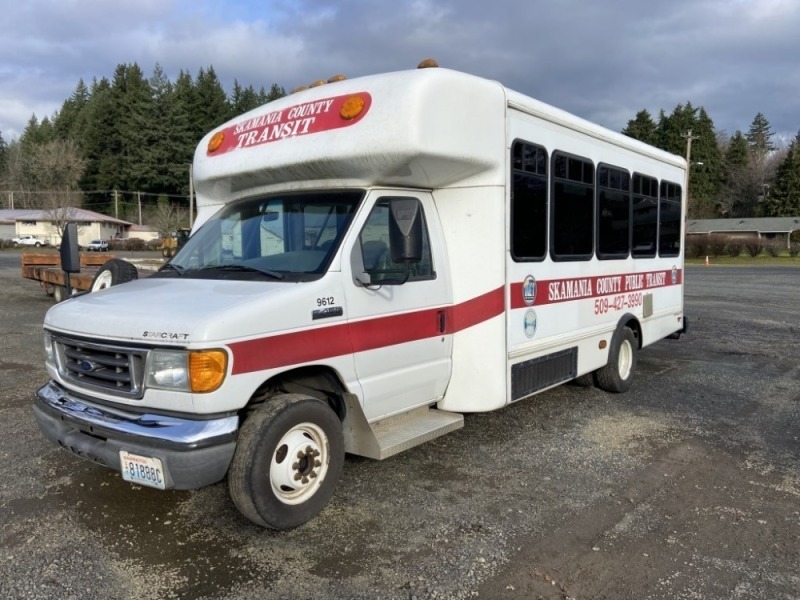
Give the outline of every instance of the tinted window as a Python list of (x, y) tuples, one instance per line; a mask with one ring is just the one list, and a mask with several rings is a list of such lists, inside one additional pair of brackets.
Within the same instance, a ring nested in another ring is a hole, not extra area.
[(624, 258), (628, 256), (630, 249), (631, 202), (630, 187), (630, 176), (627, 171), (604, 165), (600, 165), (597, 172), (598, 186), (597, 228), (598, 242), (598, 258), (603, 259)]
[(589, 259), (593, 252), (594, 208), (594, 165), (587, 159), (579, 158), (556, 152), (553, 157), (552, 235), (551, 250), (554, 260), (572, 260)]
[(680, 252), (681, 238), (681, 186), (670, 182), (662, 181), (660, 188), (659, 244), (659, 255), (668, 257), (678, 256)]
[(654, 257), (656, 252), (657, 229), (658, 219), (658, 189), (656, 179), (636, 173), (633, 177), (633, 218), (632, 241), (632, 256), (637, 257)]
[(535, 260), (543, 260), (546, 254), (547, 210), (547, 155), (544, 148), (531, 144), (517, 141), (512, 148), (511, 232), (511, 248), (512, 256), (516, 261)]

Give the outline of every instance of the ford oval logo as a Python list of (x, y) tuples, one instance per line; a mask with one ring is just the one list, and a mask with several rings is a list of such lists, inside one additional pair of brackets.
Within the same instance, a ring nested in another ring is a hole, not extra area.
[(97, 369), (97, 365), (89, 360), (81, 360), (78, 366), (79, 366), (80, 370), (84, 372), (92, 372)]

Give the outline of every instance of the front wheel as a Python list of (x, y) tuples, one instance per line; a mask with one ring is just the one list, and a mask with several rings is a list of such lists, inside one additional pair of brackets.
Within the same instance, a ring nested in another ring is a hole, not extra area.
[(598, 387), (606, 391), (615, 393), (626, 392), (630, 387), (637, 364), (638, 358), (637, 354), (638, 344), (633, 330), (625, 326), (610, 349), (607, 365), (595, 372), (595, 381)]
[(332, 497), (341, 472), (344, 460), (344, 443), (341, 422), (332, 409), (320, 400), (298, 394), (285, 394), (274, 397), (256, 409), (244, 422), (240, 429), (237, 446), (228, 475), (229, 490), (234, 503), (243, 515), (256, 524), (280, 530), (291, 529), (308, 521), (320, 512)]

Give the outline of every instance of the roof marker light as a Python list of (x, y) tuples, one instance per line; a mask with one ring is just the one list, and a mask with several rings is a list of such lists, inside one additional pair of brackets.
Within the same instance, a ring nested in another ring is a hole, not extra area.
[(209, 141), (207, 149), (209, 153), (212, 153), (219, 149), (223, 143), (224, 139), (224, 132), (220, 131), (215, 133)]
[(417, 67), (418, 69), (431, 68), (435, 68), (439, 66), (436, 60), (431, 58), (427, 58), (420, 62)]
[(327, 83), (334, 83), (340, 81), (346, 80), (346, 76), (342, 74), (338, 74), (331, 77), (327, 80)]
[(317, 80), (309, 85), (309, 88), (319, 87), (320, 86), (325, 85), (326, 82), (323, 80)]
[(354, 95), (346, 99), (340, 110), (340, 118), (347, 120), (352, 120), (361, 114), (365, 107), (366, 103), (363, 97), (359, 95)]

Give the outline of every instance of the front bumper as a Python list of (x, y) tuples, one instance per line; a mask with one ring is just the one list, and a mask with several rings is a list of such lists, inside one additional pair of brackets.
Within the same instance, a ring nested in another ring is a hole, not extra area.
[(92, 404), (71, 394), (52, 380), (38, 390), (33, 408), (35, 418), (46, 437), (74, 454), (120, 472), (120, 450), (162, 460), (166, 488), (179, 489), (195, 489), (218, 482), (225, 477), (234, 453), (239, 420), (237, 416), (225, 416), (208, 420), (181, 418), (155, 414), (139, 414)]

